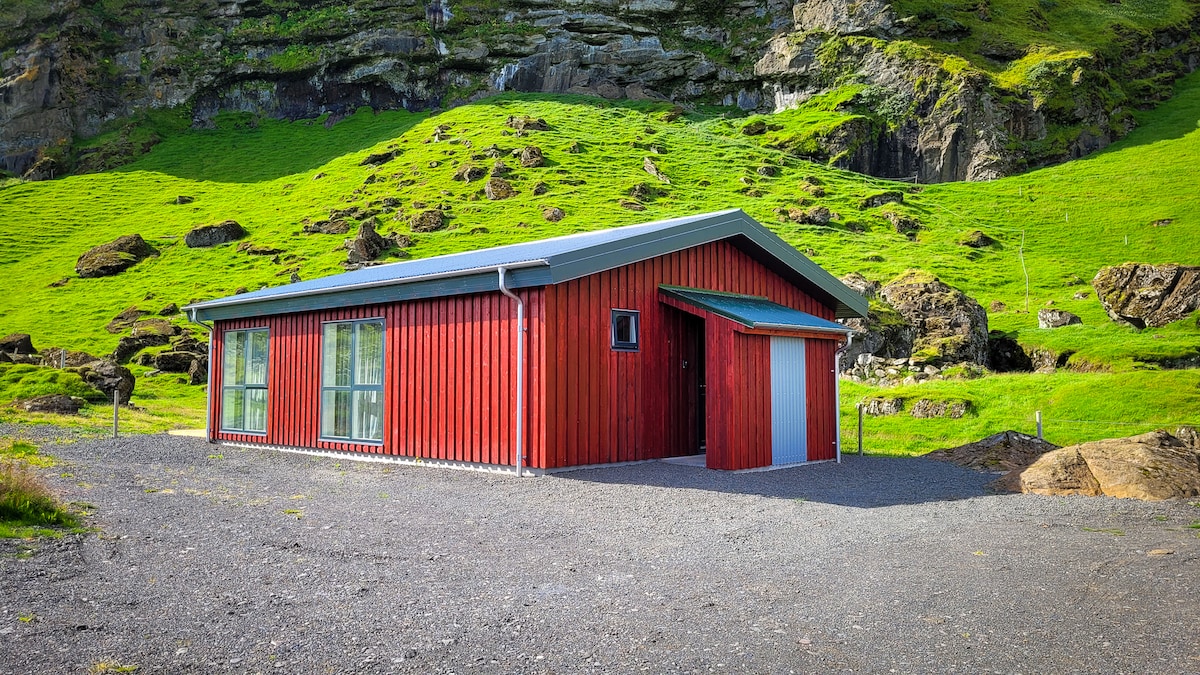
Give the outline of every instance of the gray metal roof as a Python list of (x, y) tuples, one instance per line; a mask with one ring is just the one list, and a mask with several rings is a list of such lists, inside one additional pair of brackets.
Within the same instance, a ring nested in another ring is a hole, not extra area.
[(841, 324), (775, 303), (763, 297), (707, 291), (696, 289), (662, 285), (659, 289), (669, 296), (736, 322), (750, 328), (807, 330), (821, 332), (849, 333), (853, 331)]
[(510, 288), (536, 287), (565, 281), (720, 240), (730, 240), (735, 246), (823, 302), (836, 307), (838, 318), (865, 317), (868, 302), (741, 210), (724, 211), (580, 233), (555, 238), (377, 266), (189, 305), (196, 319), (206, 321), (346, 307), (403, 300), (499, 290), (497, 268), (509, 268), (507, 284)]

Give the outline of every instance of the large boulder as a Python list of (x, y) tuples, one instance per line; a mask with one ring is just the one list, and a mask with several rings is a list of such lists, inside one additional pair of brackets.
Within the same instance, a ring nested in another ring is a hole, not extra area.
[(1091, 282), (1110, 319), (1139, 328), (1159, 327), (1184, 318), (1200, 308), (1200, 267), (1174, 264), (1154, 265), (1127, 263), (1119, 266), (1101, 268)]
[(185, 245), (190, 248), (207, 248), (234, 241), (244, 237), (248, 234), (243, 227), (235, 220), (228, 220), (215, 224), (201, 225), (194, 228), (185, 235)]
[(111, 360), (100, 360), (75, 369), (85, 382), (90, 386), (103, 394), (107, 400), (111, 401), (115, 392), (119, 395), (121, 403), (128, 403), (135, 386), (135, 379), (131, 372), (126, 368)]
[(30, 335), (26, 334), (14, 333), (6, 336), (0, 339), (0, 352), (10, 354), (37, 354), (38, 350), (34, 348)]
[(158, 251), (145, 242), (139, 234), (122, 236), (111, 242), (92, 248), (80, 256), (75, 267), (76, 273), (83, 278), (92, 278), (116, 275), (149, 257), (158, 256)]
[(931, 275), (922, 272), (910, 271), (883, 287), (879, 295), (915, 328), (912, 358), (925, 362), (945, 364), (967, 362), (983, 365), (988, 364), (988, 333), (986, 312), (980, 304), (960, 291), (949, 286)]
[(1047, 495), (1082, 495), (1157, 500), (1200, 496), (1200, 454), (1195, 448), (1165, 431), (1156, 431), (1134, 437), (1096, 441), (1063, 448), (1047, 453), (1022, 470), (1012, 472), (999, 482), (999, 486), (1016, 491)]

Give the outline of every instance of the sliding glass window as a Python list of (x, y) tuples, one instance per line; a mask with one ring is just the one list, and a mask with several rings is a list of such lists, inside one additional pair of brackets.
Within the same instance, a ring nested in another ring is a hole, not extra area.
[(221, 424), (222, 430), (255, 433), (266, 433), (269, 332), (265, 329), (227, 331), (224, 335)]
[(321, 436), (330, 439), (364, 441), (383, 441), (383, 428), (384, 328), (382, 319), (358, 321), (332, 322), (324, 324), (322, 352), (322, 413)]

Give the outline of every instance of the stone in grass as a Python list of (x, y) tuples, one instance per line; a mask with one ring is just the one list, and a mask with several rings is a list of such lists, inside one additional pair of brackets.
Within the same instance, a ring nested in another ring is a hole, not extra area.
[(645, 156), (643, 163), (643, 167), (644, 171), (664, 183), (670, 184), (671, 180), (659, 168), (651, 158)]
[(960, 419), (970, 410), (970, 403), (966, 401), (952, 401), (925, 399), (919, 399), (912, 407), (910, 411), (911, 416), (915, 418), (937, 418), (942, 417), (954, 419)]
[(518, 131), (549, 131), (549, 126), (544, 119), (527, 116), (509, 116), (506, 121), (507, 126)]
[(642, 204), (636, 201), (622, 200), (618, 204), (623, 208), (636, 212), (645, 211), (646, 207)]
[(996, 240), (979, 230), (975, 230), (967, 235), (959, 242), (961, 245), (977, 249), (989, 247), (996, 243)]
[(767, 125), (765, 121), (761, 120), (757, 120), (749, 123), (742, 127), (741, 132), (743, 135), (750, 136), (756, 136), (764, 134), (767, 130)]
[(159, 255), (158, 251), (145, 242), (139, 234), (123, 235), (112, 242), (92, 248), (80, 256), (75, 267), (76, 273), (83, 278), (93, 278), (111, 276), (118, 274), (147, 258)]
[(544, 219), (550, 222), (560, 222), (565, 216), (565, 212), (560, 207), (551, 207), (543, 210), (543, 215)]
[(81, 406), (81, 401), (68, 395), (60, 394), (52, 394), (36, 397), (20, 403), (18, 407), (27, 412), (33, 412), (74, 415), (78, 413)]
[(513, 197), (518, 194), (509, 182), (502, 178), (496, 177), (489, 179), (485, 187), (485, 195), (490, 200), (501, 200)]
[(198, 226), (194, 228), (185, 235), (185, 245), (190, 248), (207, 248), (234, 241), (245, 237), (247, 233), (243, 227), (235, 220), (226, 220), (219, 223)]
[(440, 230), (446, 227), (445, 217), (443, 211), (436, 209), (428, 209), (415, 214), (410, 221), (410, 227), (413, 232), (431, 232)]
[(335, 220), (321, 220), (304, 226), (303, 232), (313, 234), (333, 234), (337, 235), (349, 233), (350, 226), (347, 220), (337, 219)]
[(363, 263), (376, 260), (381, 254), (391, 246), (391, 242), (376, 232), (374, 228), (375, 222), (373, 218), (365, 221), (361, 224), (357, 235), (352, 239), (346, 240), (344, 245), (347, 251), (347, 262), (351, 264)]
[(887, 416), (899, 413), (904, 407), (904, 398), (873, 398), (864, 402), (863, 410), (865, 414), (873, 416)]
[(236, 250), (250, 255), (265, 256), (273, 256), (284, 252), (284, 249), (277, 248), (269, 246), (265, 246), (255, 245), (249, 242), (245, 242), (239, 244)]
[(539, 182), (533, 186), (532, 191), (533, 195), (541, 195), (545, 194), (549, 191), (550, 187), (547, 183), (543, 182)]
[(378, 166), (391, 161), (398, 156), (398, 151), (390, 151), (392, 152), (375, 153), (368, 155), (360, 164), (360, 166)]
[(31, 336), (27, 334), (14, 333), (6, 336), (0, 339), (0, 351), (9, 354), (21, 354), (28, 355), (37, 354), (38, 352), (34, 347), (32, 341)]
[(1092, 281), (1097, 297), (1112, 320), (1139, 328), (1158, 327), (1183, 319), (1200, 308), (1200, 267), (1175, 264), (1152, 265), (1135, 263), (1126, 263), (1119, 266), (1101, 268)]
[(185, 196), (181, 195), (176, 197), (173, 204), (180, 205), (185, 205), (193, 203), (195, 200), (195, 198), (191, 196)]
[(520, 163), (522, 167), (531, 168), (540, 167), (544, 165), (544, 156), (542, 150), (536, 146), (527, 146), (521, 150), (520, 157)]
[(494, 164), (491, 170), (491, 176), (496, 177), (502, 176), (508, 174), (511, 170), (509, 166), (501, 159), (497, 159)]
[(135, 305), (127, 308), (114, 317), (105, 327), (106, 331), (114, 334), (121, 333), (133, 326), (133, 324), (144, 316), (149, 315), (149, 311), (139, 309)]
[(775, 177), (779, 171), (776, 167), (769, 165), (764, 165), (760, 166), (756, 169), (756, 173), (760, 176), (767, 177)]
[(1038, 322), (1039, 328), (1046, 329), (1058, 328), (1070, 325), (1082, 324), (1082, 320), (1076, 314), (1062, 310), (1042, 308), (1038, 312)]
[(874, 194), (863, 199), (860, 203), (859, 208), (864, 209), (876, 207), (891, 203), (903, 203), (904, 199), (903, 192), (894, 191), (886, 191)]
[(905, 235), (913, 239), (922, 226), (921, 221), (916, 217), (896, 212), (890, 211), (883, 214), (886, 219), (892, 224), (893, 228), (897, 233)]
[(453, 179), (457, 181), (469, 182), (484, 178), (487, 174), (487, 170), (481, 167), (468, 163), (463, 163), (455, 172)]
[(158, 313), (159, 316), (171, 316), (179, 313), (179, 309), (177, 303), (170, 303), (161, 309), (160, 309)]

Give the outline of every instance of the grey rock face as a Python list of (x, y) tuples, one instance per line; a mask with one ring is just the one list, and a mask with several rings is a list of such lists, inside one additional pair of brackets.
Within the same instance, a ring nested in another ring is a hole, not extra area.
[(36, 397), (20, 403), (19, 407), (27, 412), (37, 412), (61, 414), (77, 414), (80, 408), (80, 401), (63, 394), (53, 394)]
[(917, 330), (913, 345), (913, 358), (936, 364), (945, 364), (967, 362), (986, 366), (988, 360), (988, 332), (986, 311), (976, 301), (932, 276), (920, 273), (909, 273), (883, 287), (880, 296), (897, 310)]
[(1200, 308), (1200, 268), (1175, 264), (1153, 265), (1128, 263), (1119, 266), (1102, 268), (1091, 282), (1109, 317), (1116, 321), (1139, 328), (1158, 327), (1180, 320)]

